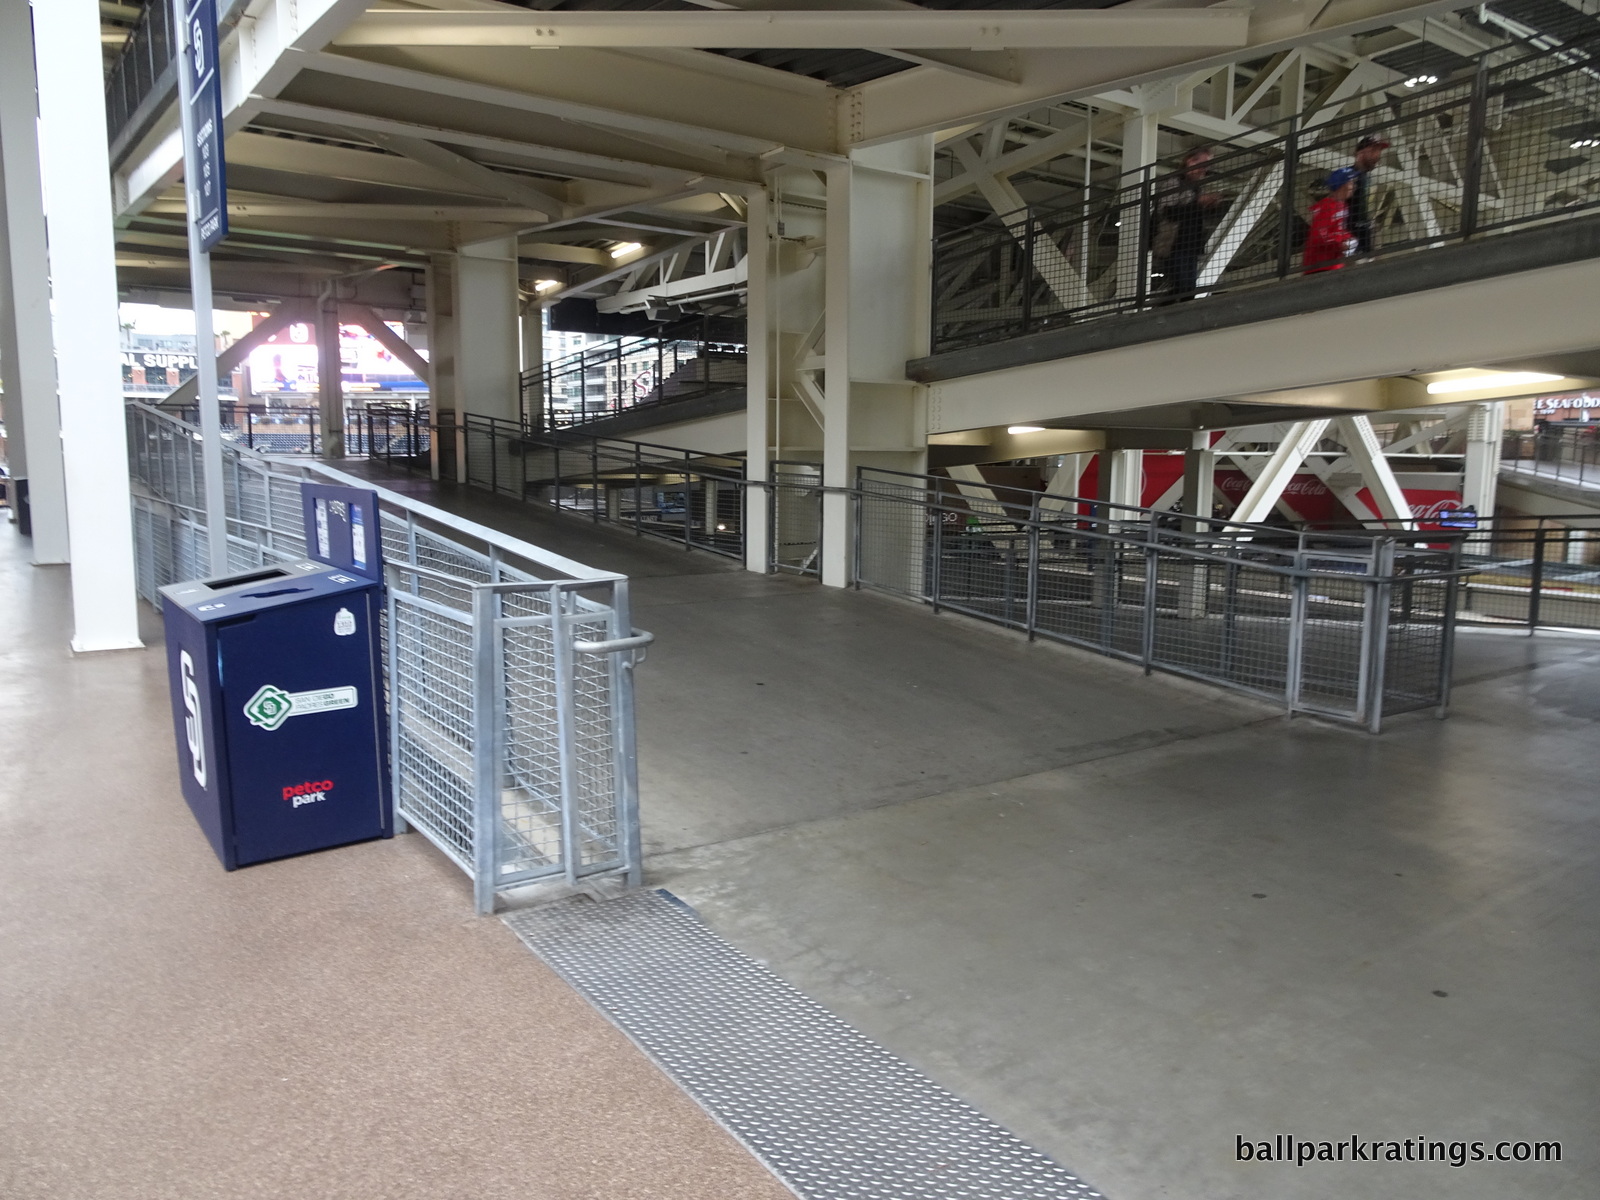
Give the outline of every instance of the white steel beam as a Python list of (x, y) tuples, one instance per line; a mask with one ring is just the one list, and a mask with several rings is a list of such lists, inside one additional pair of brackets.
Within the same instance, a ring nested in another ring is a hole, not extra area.
[[(846, 96), (850, 120), (848, 137), (851, 144), (871, 144), (919, 132), (932, 132), (1010, 114), (1021, 114), (1045, 104), (1092, 96), (1112, 89), (1271, 54), (1298, 45), (1320, 42), (1454, 9), (1457, 0), (1334, 0), (1318, 5), (1296, 0), (1263, 0), (1251, 10), (1247, 46), (1215, 54), (1186, 53), (1176, 48), (1117, 49), (1077, 52), (1035, 48), (1015, 49), (1022, 78), (1011, 87), (938, 72), (903, 72), (861, 84)], [(1183, 0), (1156, 0), (1171, 6), (1140, 9), (1149, 14), (1175, 15)]]
[(393, 332), (378, 314), (369, 307), (355, 304), (341, 303), (339, 309), (342, 320), (359, 325), (391, 354), (413, 370), (423, 381), (428, 378), (428, 362), (417, 350)]
[[(293, 323), (313, 321), (315, 313), (298, 300), (283, 304), (246, 334), (237, 340), (216, 357), (216, 373), (219, 378), (225, 377), (246, 360), (253, 350), (268, 343), (273, 336)], [(198, 397), (199, 383), (197, 373), (157, 402), (162, 405), (182, 406), (195, 403)]]
[(459, 178), (479, 190), (537, 213), (544, 219), (556, 219), (564, 213), (564, 198), (553, 194), (555, 187), (517, 178), (494, 170), (447, 148), (427, 140), (383, 133), (372, 133), (371, 137), (380, 145), (416, 162)]
[(419, 46), (633, 47), (828, 49), (999, 50), (1021, 47), (1063, 49), (1143, 47), (1236, 48), (1245, 45), (1250, 18), (1246, 11), (1220, 9), (1142, 10), (1060, 10), (966, 11), (943, 10), (895, 11), (854, 10), (661, 12), (655, 11), (467, 12), (373, 11), (361, 18), (334, 39), (339, 46)]
[[(1031, 217), (1024, 200), (1011, 184), (988, 170), (968, 140), (962, 137), (951, 144), (956, 158), (995, 212), (1000, 215), (1012, 237), (1026, 249), (1030, 249), (1028, 231)], [(1049, 234), (1036, 230), (1032, 239), (1031, 252), (1034, 272), (1041, 277), (1064, 309), (1078, 309), (1088, 303), (1088, 293), (1082, 277)], [(1033, 281), (1027, 280), (1022, 286), (1031, 287)]]
[[(984, 164), (985, 170), (996, 178), (1005, 179), (1016, 173), (1034, 168), (1085, 146), (1088, 140), (1089, 129), (1085, 128), (1065, 130), (1049, 135), (1020, 148), (1003, 154)], [(945, 203), (980, 187), (981, 174), (964, 169), (962, 173), (941, 182), (935, 186), (934, 201), (936, 205)], [(1111, 137), (1116, 131), (1117, 125), (1110, 124), (1098, 132), (1103, 137)], [(965, 142), (963, 138), (956, 141), (957, 147)]]
[(1270, 513), (1309, 454), (1326, 433), (1330, 418), (1297, 422), (1290, 427), (1232, 516), (1232, 520), (1242, 524), (1260, 523)]
[(1399, 523), (1403, 529), (1413, 525), (1410, 507), (1378, 440), (1369, 416), (1340, 417), (1337, 421), (1338, 436), (1345, 446), (1353, 463), (1358, 469), (1371, 495), (1379, 517), (1387, 521)]
[(1060, 455), (1060, 463), (1048, 483), (1040, 502), (1040, 511), (1047, 512), (1063, 512), (1068, 505), (1068, 498), (1077, 498), (1082, 473), (1090, 457), (1086, 452)]
[[(335, 203), (307, 200), (273, 199), (230, 199), (228, 205), (230, 218), (245, 220), (279, 218), (374, 221), (468, 222), (478, 221), (526, 226), (544, 223), (545, 213), (528, 208), (492, 205), (442, 205), (363, 203)], [(147, 211), (158, 214), (182, 212), (181, 201), (160, 201)]]
[(637, 162), (583, 152), (380, 117), (321, 106), (281, 100), (261, 100), (254, 105), (259, 113), (315, 122), (337, 129), (354, 129), (369, 133), (380, 133), (478, 149), (532, 162), (558, 173), (639, 186), (686, 178), (688, 173), (680, 169), (657, 167)]
[[(375, 154), (369, 151), (298, 137), (282, 137), (242, 130), (227, 141), (227, 159), (230, 169), (236, 165), (293, 175), (305, 175), (385, 187), (400, 187), (472, 198), (487, 194), (458, 176), (397, 155)], [(361, 138), (375, 141), (378, 135), (363, 131)]]
[(320, 51), (299, 55), (303, 69), (355, 80), (544, 116), (612, 131), (639, 134), (646, 138), (710, 147), (733, 154), (757, 156), (779, 148), (780, 143), (724, 130), (607, 107), (464, 80), (451, 76)]
[(548, 304), (563, 298), (585, 295), (597, 288), (616, 279), (625, 278), (634, 272), (660, 262), (673, 255), (690, 249), (716, 235), (707, 233), (683, 239), (597, 276), (580, 281), (544, 297), (544, 302)]
[(732, 266), (721, 270), (619, 292), (598, 301), (598, 311), (616, 313), (639, 308), (651, 301), (672, 299), (727, 289), (739, 289), (747, 283), (748, 259), (742, 259)]

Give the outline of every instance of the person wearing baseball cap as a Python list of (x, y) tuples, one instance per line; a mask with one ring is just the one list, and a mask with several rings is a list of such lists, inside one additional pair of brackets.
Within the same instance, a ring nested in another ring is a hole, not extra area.
[(1303, 269), (1306, 274), (1325, 272), (1342, 268), (1345, 258), (1356, 251), (1358, 244), (1348, 224), (1349, 201), (1361, 173), (1355, 166), (1345, 166), (1333, 171), (1324, 182), (1329, 194), (1312, 206), (1310, 226), (1303, 253)]
[(1358, 253), (1369, 254), (1376, 250), (1375, 238), (1368, 207), (1368, 175), (1378, 164), (1391, 143), (1376, 132), (1368, 132), (1360, 137), (1355, 148), (1353, 167), (1357, 174), (1354, 189), (1348, 203), (1350, 230), (1358, 242)]

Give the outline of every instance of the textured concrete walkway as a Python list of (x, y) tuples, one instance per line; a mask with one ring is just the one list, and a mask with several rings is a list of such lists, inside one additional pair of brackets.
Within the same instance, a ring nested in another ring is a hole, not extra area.
[[(649, 877), (689, 901), (718, 933), (1117, 1200), (1385, 1200), (1422, 1195), (1464, 1200), (1591, 1200), (1600, 1170), (1593, 1130), (1600, 1126), (1600, 787), (1600, 640), (1471, 632), (1459, 638), (1453, 715), (1395, 717), (1380, 737), (1280, 714), (1246, 699), (881, 598), (741, 573), (714, 560), (499, 498), (403, 483), (458, 511), (592, 563), (635, 575), (636, 622), (659, 637), (639, 675), (641, 772)], [(1335, 1163), (1304, 1167), (1236, 1162), (1236, 1139), (1266, 1140), (1283, 1133), (1306, 1139), (1561, 1140), (1562, 1163)]]
[(11, 527), (0, 525), (0, 669), (0, 1047), (0, 1196), (10, 1200), (421, 1200), (497, 1196), (550, 1200), (778, 1200), (791, 1194), (570, 989), (527, 952), (500, 922), (473, 917), (467, 880), (419, 837), (404, 837), (223, 873), (178, 792), (158, 623), (148, 622), (149, 650), (73, 658), (68, 650), (66, 569), (30, 567)]

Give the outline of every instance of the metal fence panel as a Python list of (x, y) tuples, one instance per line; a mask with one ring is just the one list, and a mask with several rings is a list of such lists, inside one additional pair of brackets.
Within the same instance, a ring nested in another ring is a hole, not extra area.
[(1044, 513), (1037, 493), (969, 484), (956, 493), (946, 480), (863, 467), (857, 490), (857, 582), (1008, 627), (1275, 700), (1291, 712), (1314, 713), (1376, 728), (1384, 714), (1446, 701), (1457, 551), (1401, 546), (1395, 534), (1318, 535), (1315, 549), (1299, 534), (1282, 546), (1284, 530), (1213, 523), (1205, 534), (1181, 533), (1162, 524), (1166, 515), (1076, 498), (1056, 498)]

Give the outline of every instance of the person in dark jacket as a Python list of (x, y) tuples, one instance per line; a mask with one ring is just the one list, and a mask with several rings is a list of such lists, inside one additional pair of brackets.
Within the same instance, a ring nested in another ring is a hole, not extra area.
[(1156, 202), (1155, 264), (1163, 279), (1166, 302), (1193, 300), (1206, 238), (1206, 212), (1218, 203), (1220, 197), (1204, 188), (1212, 157), (1211, 150), (1197, 147), (1184, 156), (1180, 173), (1173, 179), (1164, 181)]
[(1349, 201), (1354, 191), (1359, 174), (1355, 167), (1342, 167), (1332, 173), (1325, 182), (1329, 194), (1312, 206), (1310, 226), (1303, 254), (1304, 272), (1308, 274), (1329, 271), (1342, 268), (1345, 257), (1357, 251), (1359, 244), (1349, 226)]
[(1373, 133), (1362, 135), (1357, 144), (1353, 161), (1356, 178), (1352, 194), (1348, 202), (1350, 231), (1356, 239), (1359, 253), (1364, 255), (1375, 253), (1376, 243), (1368, 203), (1368, 176), (1381, 160), (1383, 154), (1390, 146), (1390, 142)]

